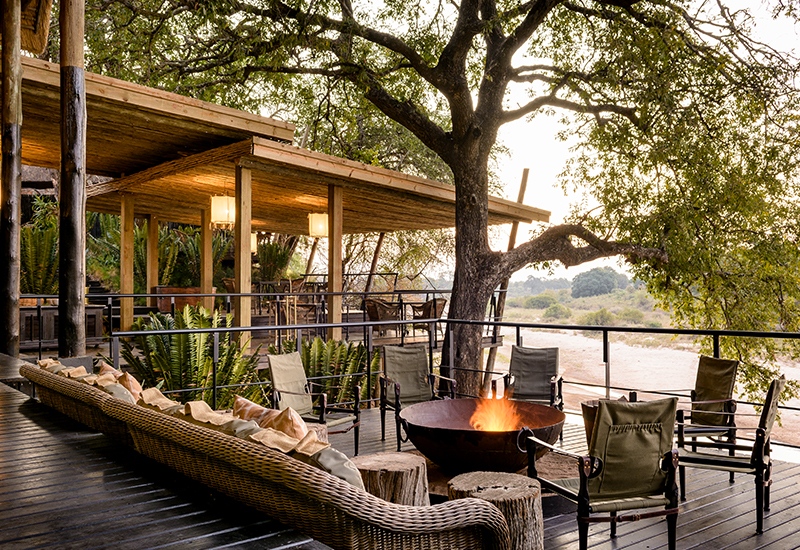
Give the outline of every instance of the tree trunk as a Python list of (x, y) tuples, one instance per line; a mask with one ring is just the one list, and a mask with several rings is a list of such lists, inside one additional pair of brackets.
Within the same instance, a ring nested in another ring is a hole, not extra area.
[(378, 238), (372, 260), (370, 271), (365, 287), (365, 293), (369, 293), (371, 289), (375, 274), (377, 270), (378, 260), (384, 239), (386, 233), (381, 232)]
[[(490, 250), (488, 242), (488, 186), (487, 163), (480, 153), (471, 153), (458, 155), (460, 162), (453, 169), (456, 186), (456, 270), (449, 318), (483, 322), (491, 295), (504, 274), (498, 272), (500, 255)], [(456, 354), (448, 363), (456, 367), (455, 376), (460, 394), (476, 396), (482, 393), (482, 331), (483, 327), (479, 324), (471, 325), (459, 324), (453, 326), (453, 348)]]

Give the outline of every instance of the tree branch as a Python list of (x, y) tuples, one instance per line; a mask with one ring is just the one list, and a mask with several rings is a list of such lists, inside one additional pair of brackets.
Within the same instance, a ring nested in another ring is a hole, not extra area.
[[(663, 249), (645, 247), (637, 244), (621, 243), (600, 238), (582, 226), (565, 224), (549, 228), (537, 237), (502, 255), (500, 269), (504, 273), (509, 275), (531, 263), (547, 261), (559, 261), (566, 267), (582, 264), (596, 259), (621, 255), (633, 261), (640, 260), (654, 260), (664, 263), (668, 263), (668, 256)], [(585, 242), (587, 246), (575, 246), (572, 238), (577, 238)]]

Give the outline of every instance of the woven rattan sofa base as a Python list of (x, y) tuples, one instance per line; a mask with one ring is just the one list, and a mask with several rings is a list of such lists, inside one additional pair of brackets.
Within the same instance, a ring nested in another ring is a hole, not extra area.
[[(490, 503), (476, 499), (462, 499), (432, 506), (416, 507), (391, 504), (323, 471), (259, 444), (243, 440), (135, 405), (121, 401), (96, 389), (33, 367), (23, 367), (20, 372), (36, 384), (40, 395), (60, 393), (68, 399), (60, 399), (50, 395), (46, 404), (68, 415), (77, 407), (81, 416), (100, 426), (116, 431), (121, 424), (127, 428), (128, 440), (138, 452), (170, 467), (187, 476), (259, 510), (336, 549), (508, 549), (510, 544), (507, 524), (500, 511)], [(87, 414), (86, 407), (98, 407), (96, 413)]]
[(131, 446), (132, 441), (127, 424), (102, 412), (102, 403), (107, 400), (112, 399), (119, 401), (97, 388), (62, 377), (54, 375), (33, 365), (23, 365), (20, 369), (20, 374), (36, 385), (36, 395), (41, 402), (80, 423), (92, 429), (113, 437)]

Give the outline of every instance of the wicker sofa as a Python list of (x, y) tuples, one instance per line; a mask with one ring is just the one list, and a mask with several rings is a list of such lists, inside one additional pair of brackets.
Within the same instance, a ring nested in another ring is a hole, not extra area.
[(425, 507), (404, 506), (388, 503), (334, 476), (272, 449), (117, 399), (96, 388), (27, 364), (20, 368), (20, 373), (34, 383), (41, 402), (94, 429), (121, 440), (142, 454), (158, 461), (187, 476), (259, 510), (334, 548), (409, 549), (423, 548), (460, 549), (478, 548), (505, 549), (510, 547), (508, 526), (501, 512), (490, 503), (476, 499), (463, 499)]

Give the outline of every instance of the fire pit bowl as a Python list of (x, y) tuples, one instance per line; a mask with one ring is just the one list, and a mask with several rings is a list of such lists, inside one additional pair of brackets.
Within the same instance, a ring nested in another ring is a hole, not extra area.
[[(402, 408), (400, 413), (401, 424), (409, 439), (422, 454), (443, 469), (455, 473), (478, 471), (516, 472), (527, 465), (527, 454), (519, 450), (517, 444), (520, 428), (529, 427), (538, 438), (553, 445), (558, 438), (565, 420), (564, 413), (552, 407), (520, 401), (511, 401), (520, 417), (519, 425), (512, 431), (483, 431), (473, 428), (469, 422), (481, 399), (432, 400)], [(537, 451), (538, 459), (548, 451), (545, 447)]]

